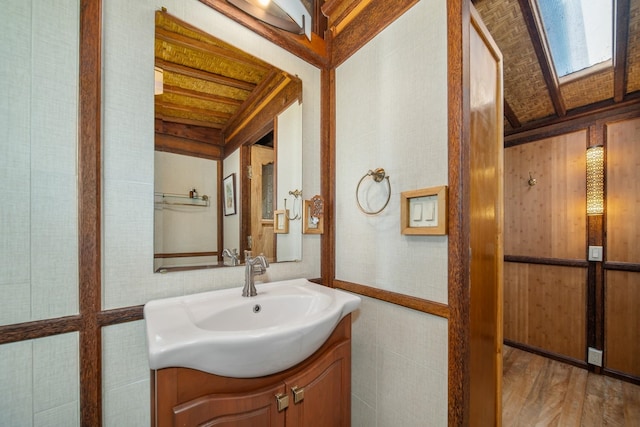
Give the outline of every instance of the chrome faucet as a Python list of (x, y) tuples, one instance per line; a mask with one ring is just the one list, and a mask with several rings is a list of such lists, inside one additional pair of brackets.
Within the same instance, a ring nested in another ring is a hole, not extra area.
[(264, 274), (269, 266), (267, 259), (263, 255), (259, 255), (254, 258), (251, 257), (249, 253), (245, 250), (245, 282), (242, 294), (243, 297), (249, 297), (256, 296), (257, 294), (254, 281), (254, 276)]
[(237, 253), (237, 249), (233, 249), (233, 251), (230, 250), (226, 248), (222, 250), (223, 263), (224, 265), (231, 266), (238, 266), (239, 264), (239, 254)]

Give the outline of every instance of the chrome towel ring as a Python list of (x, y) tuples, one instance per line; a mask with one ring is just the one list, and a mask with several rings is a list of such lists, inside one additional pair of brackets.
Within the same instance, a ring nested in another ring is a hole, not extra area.
[[(358, 183), (356, 190), (356, 200), (358, 207), (361, 211), (367, 215), (374, 215), (378, 214), (384, 210), (387, 206), (390, 200), (391, 192), (391, 186), (390, 181), (388, 176), (383, 168), (378, 168), (374, 170), (370, 170), (362, 177)], [(365, 178), (371, 176), (376, 183), (379, 183), (385, 179), (388, 187), (388, 193), (386, 201), (380, 209), (376, 211), (368, 211), (363, 208), (360, 202), (359, 197), (359, 190), (361, 185)]]

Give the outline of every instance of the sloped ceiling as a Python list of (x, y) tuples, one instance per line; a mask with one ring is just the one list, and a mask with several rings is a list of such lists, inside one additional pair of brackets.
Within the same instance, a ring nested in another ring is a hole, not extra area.
[(504, 72), (505, 134), (516, 133), (523, 129), (532, 128), (588, 110), (624, 104), (638, 99), (640, 94), (640, 0), (617, 0), (617, 15), (614, 21), (614, 66), (602, 70), (589, 76), (559, 85), (552, 72), (542, 46), (541, 36), (534, 24), (532, 0), (475, 0), (473, 3), (503, 54)]
[(155, 96), (155, 116), (157, 120), (191, 126), (213, 129), (218, 131), (228, 139), (233, 134), (238, 132), (238, 127), (263, 108), (291, 82), (299, 83), (297, 78), (178, 19), (163, 11), (156, 11), (155, 49), (155, 66), (163, 70), (163, 93)]
[[(596, 73), (559, 85), (543, 47), (542, 36), (535, 24), (533, 0), (471, 0), (503, 54), (504, 64), (505, 135), (512, 135), (590, 112), (619, 106), (640, 105), (640, 0), (615, 0), (613, 67), (605, 68)], [(199, 0), (204, 3), (271, 39), (278, 40), (282, 47), (319, 67), (338, 64), (354, 50), (350, 38), (353, 34), (339, 33), (351, 22), (357, 21), (360, 14), (369, 15), (382, 14), (386, 16), (392, 2), (372, 2), (368, 0), (318, 0), (313, 3), (314, 17), (326, 15), (327, 20), (314, 23), (313, 41), (308, 42), (301, 36), (297, 39), (267, 25), (262, 25), (231, 6), (223, 0)], [(157, 109), (167, 115), (169, 105), (177, 100), (177, 94), (172, 98), (167, 95)], [(324, 37), (328, 28), (335, 38), (326, 48), (332, 52), (325, 51)], [(402, 7), (395, 5), (392, 10), (410, 8), (417, 0), (402, 0)], [(375, 31), (371, 30), (371, 34), (357, 33), (358, 43), (364, 43), (367, 37), (373, 37)], [(260, 84), (255, 81), (249, 83)]]

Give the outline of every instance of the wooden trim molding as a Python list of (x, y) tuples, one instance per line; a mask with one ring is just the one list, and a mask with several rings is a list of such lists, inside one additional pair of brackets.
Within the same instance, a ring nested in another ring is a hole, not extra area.
[(579, 360), (567, 357), (567, 356), (545, 350), (537, 347), (524, 344), (505, 339), (503, 344), (542, 356), (578, 367), (583, 368), (587, 368), (587, 363), (583, 360)]
[(470, 70), (468, 65), (470, 56), (469, 46), (470, 30), (470, 2), (463, 0), (449, 0), (447, 6), (448, 132), (448, 167), (449, 203), (448, 223), (449, 227), (448, 248), (448, 302), (449, 306), (448, 359), (448, 423), (452, 426), (470, 426), (470, 259), (469, 253), (470, 241), (470, 194), (469, 186), (470, 180)]
[(335, 288), (359, 294), (368, 297), (395, 304), (429, 314), (448, 319), (449, 317), (449, 306), (445, 304), (433, 301), (381, 289), (359, 284), (338, 280), (334, 280), (333, 284)]
[(98, 314), (98, 322), (101, 327), (105, 327), (128, 322), (142, 320), (143, 318), (143, 305), (134, 306), (121, 308), (102, 311)]
[(80, 0), (79, 87), (78, 195), (79, 239), (79, 300), (80, 322), (79, 354), (80, 372), (80, 424), (88, 426), (101, 426), (102, 414), (101, 332), (96, 315), (101, 309), (101, 114), (102, 0)]
[(551, 265), (573, 267), (580, 267), (585, 268), (589, 266), (589, 262), (585, 260), (564, 259), (552, 258), (547, 258), (524, 256), (508, 255), (504, 255), (504, 262), (521, 263), (533, 264), (546, 265)]
[(247, 14), (223, 0), (199, 0), (199, 1), (247, 28), (284, 49), (315, 66), (321, 68), (327, 65), (328, 57), (326, 45), (324, 40), (313, 32), (311, 41), (307, 40), (305, 36), (289, 33), (264, 23)]
[(404, 13), (417, 3), (418, 0), (400, 0), (394, 1), (379, 0), (369, 2), (366, 6), (360, 10), (356, 19), (349, 22), (344, 28), (340, 27), (339, 33), (335, 34), (329, 31), (330, 35), (331, 56), (330, 63), (332, 68), (336, 68), (385, 28), (397, 19)]
[(620, 262), (606, 261), (603, 266), (604, 270), (628, 271), (629, 272), (640, 272), (640, 264), (636, 263)]
[(192, 257), (216, 256), (217, 256), (219, 252), (215, 251), (209, 252), (202, 252), (180, 253), (160, 253), (154, 254), (154, 258), (169, 258)]
[(327, 226), (321, 238), (321, 278), (322, 282), (332, 287), (335, 274), (335, 213), (334, 203), (336, 191), (335, 183), (336, 169), (336, 152), (335, 137), (336, 133), (335, 116), (336, 100), (335, 69), (322, 69), (321, 74), (321, 91), (322, 95), (321, 106), (321, 167), (325, 169), (321, 171), (321, 194), (325, 201), (325, 222)]
[(78, 314), (74, 316), (69, 316), (53, 319), (48, 319), (0, 326), (0, 345), (27, 340), (42, 338), (55, 335), (79, 331), (81, 327), (81, 318)]

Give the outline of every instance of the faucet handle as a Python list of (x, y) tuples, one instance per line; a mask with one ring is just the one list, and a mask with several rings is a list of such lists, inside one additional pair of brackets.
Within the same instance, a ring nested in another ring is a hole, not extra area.
[(265, 268), (268, 267), (269, 267), (269, 263), (267, 257), (262, 253), (260, 253), (259, 258), (260, 256), (263, 260)]

